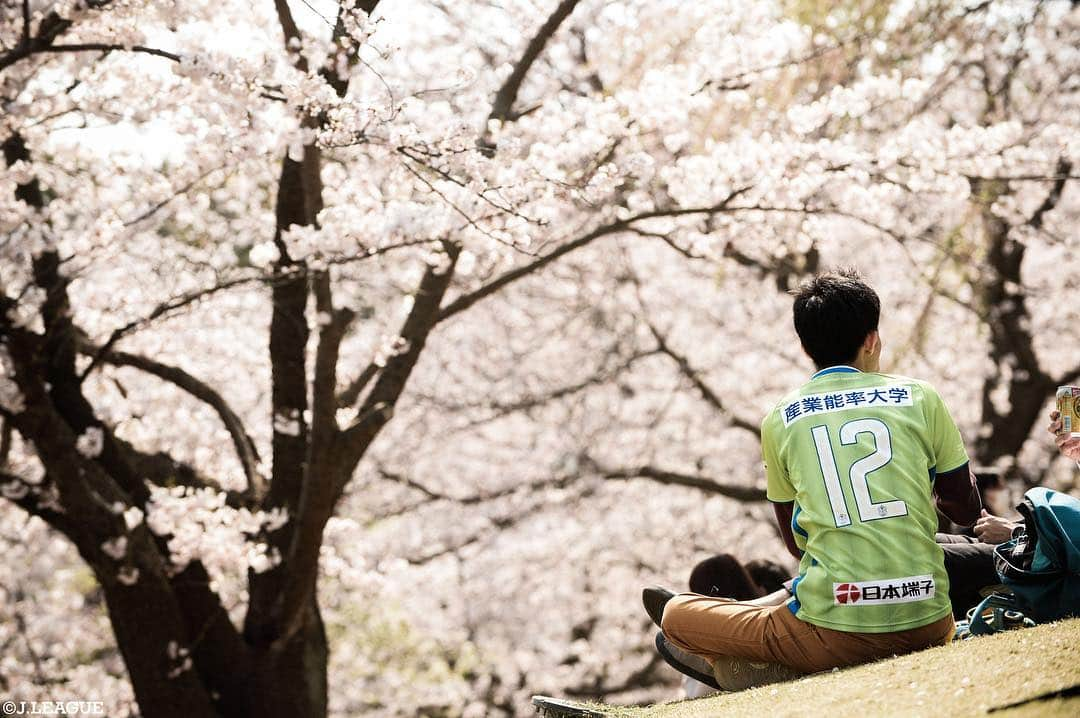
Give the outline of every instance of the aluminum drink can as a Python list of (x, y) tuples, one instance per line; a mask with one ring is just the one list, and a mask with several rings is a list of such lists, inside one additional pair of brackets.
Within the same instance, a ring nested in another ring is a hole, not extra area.
[(1069, 435), (1073, 437), (1080, 437), (1080, 387), (1074, 386), (1060, 386), (1057, 391), (1057, 409), (1061, 416), (1062, 425), (1058, 435)]

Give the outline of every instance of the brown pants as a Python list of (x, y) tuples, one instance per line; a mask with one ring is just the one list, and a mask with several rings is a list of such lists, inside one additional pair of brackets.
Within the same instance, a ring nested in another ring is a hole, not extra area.
[(786, 605), (762, 606), (694, 594), (681, 594), (672, 598), (665, 607), (662, 628), (669, 641), (678, 647), (712, 661), (721, 656), (781, 664), (809, 673), (866, 662), (929, 647), (948, 644), (956, 627), (950, 615), (920, 628), (888, 633), (855, 633), (838, 631), (813, 625), (796, 618)]

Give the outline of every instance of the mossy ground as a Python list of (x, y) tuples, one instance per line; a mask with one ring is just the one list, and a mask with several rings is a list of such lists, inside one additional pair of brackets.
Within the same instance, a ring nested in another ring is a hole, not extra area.
[[(792, 716), (855, 716), (873, 718), (880, 716), (973, 716), (991, 714), (995, 718), (1080, 717), (1080, 618), (966, 641), (853, 668), (810, 676), (799, 680), (735, 693), (644, 707), (589, 706), (615, 718), (753, 718)], [(1069, 690), (1065, 697), (1054, 695)]]

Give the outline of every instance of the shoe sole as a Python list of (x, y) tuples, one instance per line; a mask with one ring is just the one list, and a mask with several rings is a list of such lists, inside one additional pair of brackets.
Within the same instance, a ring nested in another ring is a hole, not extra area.
[(715, 660), (712, 664), (715, 681), (722, 690), (739, 691), (754, 687), (792, 680), (803, 677), (805, 674), (782, 664), (754, 662), (739, 658), (724, 656)]
[(681, 673), (690, 677), (714, 689), (723, 690), (717, 682), (716, 678), (713, 674), (711, 665), (704, 659), (684, 651), (669, 643), (662, 632), (657, 634), (655, 643), (657, 650), (667, 663)]

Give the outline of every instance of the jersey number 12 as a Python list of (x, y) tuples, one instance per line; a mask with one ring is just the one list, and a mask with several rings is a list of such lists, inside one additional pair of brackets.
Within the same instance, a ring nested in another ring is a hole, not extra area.
[[(870, 454), (856, 461), (851, 465), (848, 477), (860, 520), (869, 521), (907, 515), (907, 508), (905, 502), (897, 500), (876, 503), (871, 499), (868, 478), (871, 473), (887, 465), (892, 459), (891, 437), (887, 425), (879, 419), (866, 418), (848, 422), (841, 426), (839, 433), (841, 445), (854, 445), (860, 434), (872, 434), (876, 449)], [(813, 427), (812, 432), (827, 492), (836, 526), (841, 527), (851, 525), (852, 521), (848, 510), (827, 426)]]

